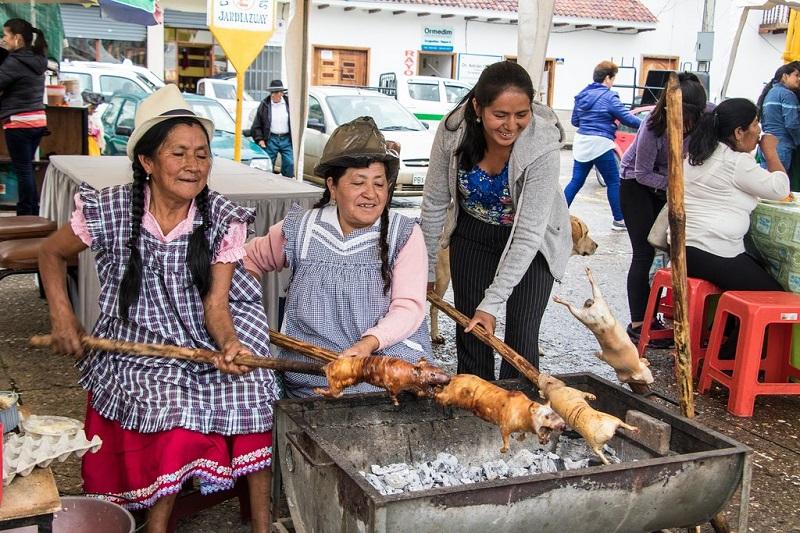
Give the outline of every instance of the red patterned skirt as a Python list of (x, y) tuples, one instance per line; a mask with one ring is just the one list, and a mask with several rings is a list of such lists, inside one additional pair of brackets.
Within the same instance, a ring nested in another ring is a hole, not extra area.
[(104, 441), (98, 453), (83, 455), (82, 474), (85, 492), (113, 502), (132, 510), (151, 507), (159, 498), (179, 492), (183, 483), (190, 478), (199, 478), (202, 494), (231, 489), (237, 478), (270, 467), (272, 459), (272, 432), (226, 436), (219, 434), (206, 434), (181, 428), (152, 433), (144, 433), (123, 429), (118, 422), (104, 418), (91, 407), (91, 397), (87, 407), (85, 431), (88, 438), (98, 435)]

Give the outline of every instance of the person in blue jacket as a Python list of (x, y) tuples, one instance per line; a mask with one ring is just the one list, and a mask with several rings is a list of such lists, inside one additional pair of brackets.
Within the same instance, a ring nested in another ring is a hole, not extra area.
[[(763, 133), (771, 134), (778, 138), (778, 155), (787, 173), (791, 173), (790, 169), (795, 148), (800, 144), (800, 104), (796, 93), (800, 88), (800, 65), (796, 62), (792, 62), (778, 68), (772, 80), (766, 84), (757, 103)], [(762, 167), (766, 168), (766, 162), (759, 148), (759, 154)]]
[(620, 203), (620, 182), (619, 169), (615, 154), (615, 135), (617, 128), (617, 120), (629, 127), (638, 128), (641, 121), (624, 106), (616, 92), (611, 91), (619, 67), (611, 61), (602, 61), (594, 68), (593, 81), (576, 96), (571, 122), (578, 129), (573, 142), (573, 154), (574, 162), (572, 178), (564, 192), (569, 206), (584, 184), (587, 176), (592, 167), (596, 167), (606, 184), (608, 201), (613, 215), (612, 229), (624, 232), (626, 228)]

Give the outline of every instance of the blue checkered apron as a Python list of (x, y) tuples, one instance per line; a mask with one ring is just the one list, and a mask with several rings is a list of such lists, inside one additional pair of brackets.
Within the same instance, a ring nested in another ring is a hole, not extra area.
[[(295, 205), (284, 220), (283, 231), (287, 241), (285, 249), (292, 276), (287, 298), (285, 316), (281, 331), (291, 336), (338, 353), (356, 343), (365, 331), (374, 326), (387, 314), (391, 300), (390, 294), (384, 294), (379, 251), (380, 225), (355, 230), (344, 237), (335, 223), (336, 206), (306, 211)], [(427, 321), (423, 321), (420, 327), (407, 339), (377, 352), (413, 362), (431, 351)], [(415, 221), (400, 214), (391, 212), (388, 235), (390, 265), (394, 265), (398, 253), (410, 237)], [(286, 392), (291, 397), (304, 397), (314, 395), (312, 388), (328, 385), (324, 377), (293, 373), (285, 373)], [(345, 389), (347, 394), (382, 390), (366, 383)], [(293, 351), (282, 349), (279, 356), (289, 359), (307, 361), (312, 360)]]
[[(92, 406), (103, 416), (119, 422), (123, 428), (148, 433), (180, 427), (201, 432), (230, 435), (270, 431), (272, 424), (272, 403), (278, 396), (275, 378), (271, 371), (256, 369), (243, 376), (226, 375), (207, 363), (91, 351), (77, 364), (81, 372), (81, 385), (92, 393)], [(203, 303), (194, 285), (187, 263), (188, 234), (165, 244), (142, 229), (139, 248), (143, 262), (142, 283), (138, 301), (129, 308), (129, 321), (121, 318), (118, 311), (119, 286), (131, 253), (125, 245), (130, 234), (130, 185), (116, 186), (98, 191), (84, 184), (80, 190), (84, 214), (92, 240), (101, 287), (99, 301), (100, 317), (93, 331), (95, 336), (126, 341), (169, 344), (192, 348), (218, 349), (205, 327)], [(229, 295), (234, 326), (241, 342), (259, 356), (270, 356), (268, 326), (262, 304), (260, 286), (239, 262), (236, 266)], [(209, 197), (212, 224), (207, 234), (215, 257), (231, 221), (252, 222), (253, 213), (228, 201), (212, 191)], [(201, 225), (201, 215), (198, 211), (194, 227)]]

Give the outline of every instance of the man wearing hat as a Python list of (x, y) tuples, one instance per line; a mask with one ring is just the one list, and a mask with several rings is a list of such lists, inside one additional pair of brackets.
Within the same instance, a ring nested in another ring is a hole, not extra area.
[(288, 177), (294, 177), (294, 166), (289, 114), (289, 107), (287, 98), (285, 94), (286, 89), (280, 80), (272, 80), (269, 88), (270, 96), (262, 101), (258, 109), (251, 128), (251, 137), (265, 150), (275, 165), (277, 153), (281, 155), (281, 175)]

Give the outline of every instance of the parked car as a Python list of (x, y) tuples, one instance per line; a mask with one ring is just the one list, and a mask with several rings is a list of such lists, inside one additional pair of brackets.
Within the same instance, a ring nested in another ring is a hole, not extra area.
[[(617, 121), (618, 127), (614, 139), (615, 146), (614, 150), (617, 161), (617, 165), (619, 166), (623, 155), (633, 142), (637, 134), (637, 130), (620, 123)], [(655, 105), (648, 105), (647, 106), (635, 107), (630, 112), (644, 122), (647, 118)], [(602, 187), (606, 186), (605, 181), (596, 169), (594, 171), (596, 179)]]
[[(223, 105), (230, 115), (235, 118), (236, 108), (236, 79), (202, 78), (197, 83), (196, 92), (200, 95), (216, 100)], [(243, 94), (243, 103), (242, 116), (243, 128), (250, 128), (254, 119), (260, 103), (245, 91)]]
[(379, 75), (379, 87), (391, 96), (395, 96), (397, 100), (420, 120), (427, 124), (434, 130), (443, 116), (451, 110), (466, 94), (471, 88), (470, 84), (458, 80), (428, 76), (403, 76), (391, 72)]
[(87, 91), (101, 94), (108, 97), (117, 92), (130, 95), (143, 97), (164, 86), (164, 82), (149, 70), (140, 66), (98, 62), (65, 61), (60, 63), (59, 74), (60, 79), (78, 79), (80, 86), (80, 92)]
[(378, 91), (349, 87), (315, 86), (309, 88), (309, 107), (307, 127), (304, 136), (304, 179), (322, 184), (323, 180), (313, 175), (313, 168), (319, 161), (324, 147), (335, 128), (360, 116), (371, 116), (386, 138), (401, 143), (401, 161), (396, 191), (396, 195), (408, 195), (421, 194), (428, 168), (430, 151), (434, 135), (409, 111), (394, 99)]
[[(108, 106), (102, 116), (101, 121), (104, 131), (105, 146), (104, 155), (125, 155), (128, 141), (133, 130), (136, 110), (143, 98), (138, 95), (116, 94), (110, 98)], [(184, 97), (198, 115), (211, 119), (215, 126), (215, 133), (211, 143), (211, 149), (213, 156), (233, 160), (234, 150), (234, 136), (235, 126), (234, 121), (222, 105), (218, 101), (192, 94), (184, 94)], [(244, 130), (242, 137), (241, 162), (264, 171), (272, 171), (271, 161), (266, 152), (248, 137), (249, 132)]]

